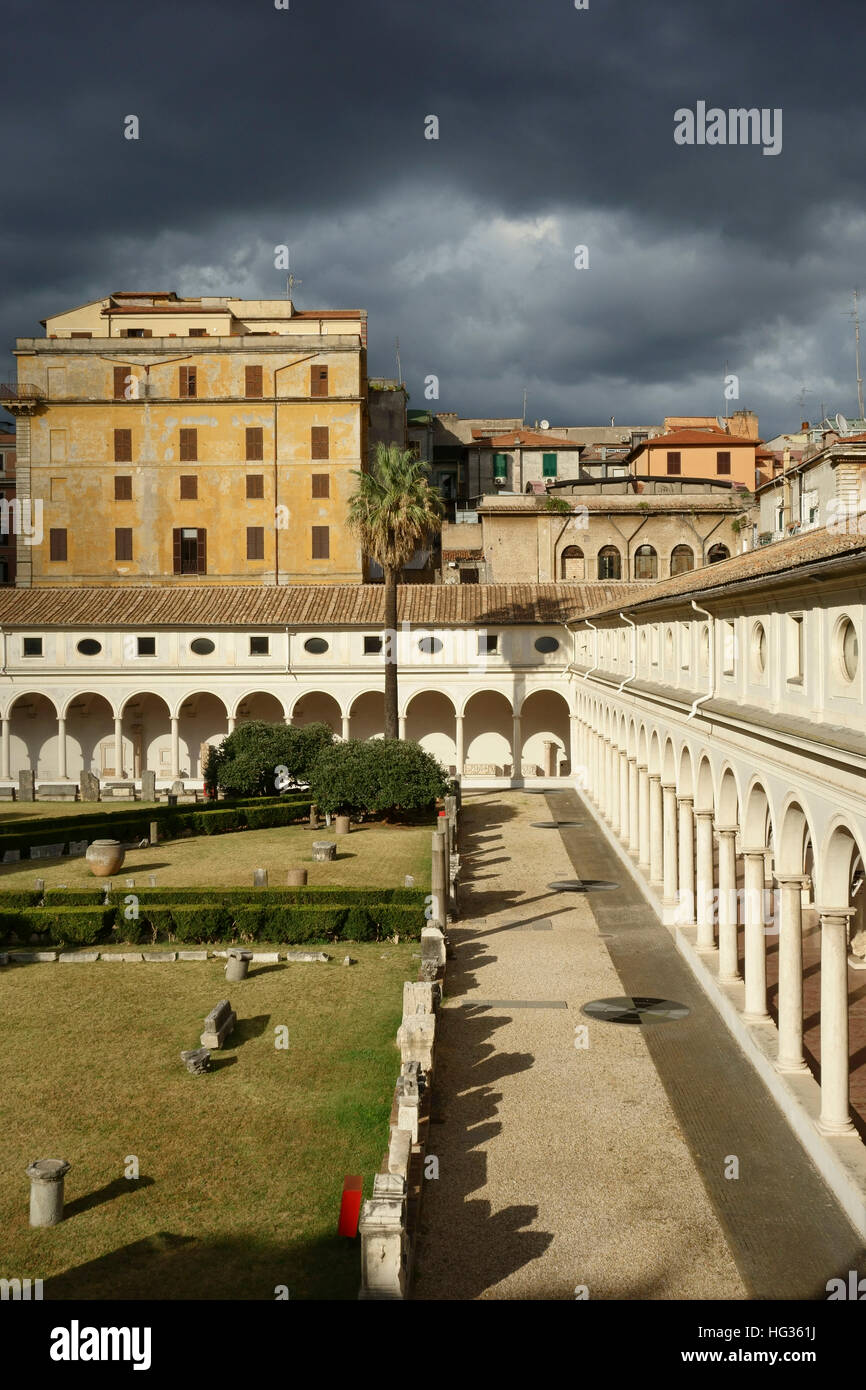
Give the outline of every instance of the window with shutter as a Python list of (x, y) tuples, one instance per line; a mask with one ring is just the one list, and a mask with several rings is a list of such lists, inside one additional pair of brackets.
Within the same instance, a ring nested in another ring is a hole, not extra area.
[(173, 572), (177, 574), (182, 572), (182, 532), (181, 528), (173, 528)]
[(203, 337), (208, 336), (207, 330), (202, 328), (191, 328), (189, 331), (189, 337)]
[(133, 557), (132, 544), (133, 528), (115, 528), (115, 561), (131, 561)]
[(92, 339), (92, 333), (85, 331), (72, 331), (70, 335), (72, 339)]
[(325, 397), (329, 395), (328, 382), (328, 366), (313, 365), (310, 370), (310, 394), (314, 397)]
[(680, 452), (667, 452), (667, 473), (670, 475), (681, 475), (681, 456)]
[(63, 562), (67, 560), (67, 532), (65, 528), (51, 528), (49, 532), (49, 553), (51, 562)]
[(717, 466), (717, 474), (722, 475), (730, 475), (731, 471), (731, 455), (730, 451), (718, 451), (716, 456)]
[(247, 461), (263, 461), (263, 429), (259, 427), (247, 427), (245, 431), (245, 455)]
[(197, 429), (193, 428), (181, 428), (179, 432), (180, 437), (179, 442), (179, 453), (180, 461), (197, 461), (198, 457), (197, 452)]
[(114, 477), (114, 494), (115, 500), (132, 500), (132, 476), (124, 475)]
[(260, 366), (249, 366), (245, 367), (245, 396), (255, 398), (261, 398), (263, 394), (263, 368)]
[(314, 459), (329, 459), (329, 426), (313, 426), (311, 430), (311, 457)]
[(246, 477), (246, 497), (249, 499), (260, 499), (264, 497), (263, 482), (263, 475), (259, 474), (248, 474)]
[(252, 560), (264, 560), (264, 527), (247, 527), (247, 559)]
[(115, 399), (126, 399), (126, 395), (127, 377), (132, 375), (129, 368), (125, 366), (115, 366), (113, 372), (113, 393)]
[(330, 479), (328, 474), (315, 473), (311, 475), (312, 487), (312, 492), (311, 494), (313, 498), (327, 498), (331, 495), (329, 487)]
[(544, 453), (542, 459), (542, 476), (555, 478), (557, 475), (557, 455), (554, 453)]
[(132, 462), (132, 433), (130, 429), (114, 429), (114, 461), (119, 462)]
[(192, 366), (181, 366), (179, 369), (179, 396), (183, 398), (195, 398), (197, 395), (197, 369)]
[(325, 526), (312, 526), (312, 559), (328, 559), (330, 554), (329, 549), (329, 527)]
[(197, 539), (197, 572), (204, 575), (207, 571), (206, 542), (206, 530), (199, 527)]
[(180, 500), (192, 500), (197, 499), (198, 494), (197, 489), (197, 475), (180, 475)]
[(494, 478), (499, 479), (507, 479), (508, 467), (508, 456), (504, 453), (496, 453), (494, 456)]

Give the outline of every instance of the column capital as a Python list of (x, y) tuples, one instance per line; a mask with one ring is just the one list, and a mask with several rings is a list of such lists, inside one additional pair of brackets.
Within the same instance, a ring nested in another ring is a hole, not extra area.
[(637, 766), (638, 772), (648, 772), (648, 765), (646, 762), (642, 762), (638, 761)]
[(719, 835), (729, 835), (734, 836), (739, 833), (739, 825), (735, 823), (733, 824), (721, 824), (715, 823), (715, 829)]
[(649, 781), (654, 782), (661, 784), (661, 774), (657, 773), (648, 773)]
[(696, 818), (708, 820), (709, 822), (713, 822), (714, 813), (712, 810), (700, 809), (695, 809), (694, 813)]
[(858, 909), (850, 907), (829, 907), (817, 906), (816, 910), (819, 916), (821, 925), (832, 925), (847, 926), (850, 919), (856, 915)]
[(665, 792), (671, 792), (676, 793), (676, 787), (675, 783), (666, 783), (662, 782), (662, 790)]
[(773, 878), (781, 885), (798, 885), (801, 887), (805, 886), (810, 880), (810, 876), (802, 873), (791, 873), (774, 871)]
[(637, 760), (636, 756), (627, 756), (627, 762), (631, 765), (637, 766)]
[(768, 846), (750, 846), (748, 847), (741, 847), (741, 853), (745, 858), (756, 857), (764, 857), (768, 851)]
[(694, 798), (692, 795), (678, 795), (677, 798), (678, 805), (688, 807), (693, 806)]

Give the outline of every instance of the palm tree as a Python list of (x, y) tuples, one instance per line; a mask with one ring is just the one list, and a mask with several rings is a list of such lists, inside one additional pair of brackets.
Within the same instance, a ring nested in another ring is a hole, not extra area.
[(358, 536), (364, 553), (377, 562), (384, 571), (385, 599), (385, 625), (389, 639), (386, 644), (384, 734), (386, 738), (397, 738), (398, 732), (397, 653), (396, 649), (398, 584), (401, 571), (411, 558), (419, 543), (441, 527), (443, 509), (439, 493), (428, 482), (425, 465), (412, 450), (404, 450), (398, 445), (377, 443), (375, 456), (367, 471), (353, 470), (358, 480), (357, 490), (349, 500), (347, 523)]

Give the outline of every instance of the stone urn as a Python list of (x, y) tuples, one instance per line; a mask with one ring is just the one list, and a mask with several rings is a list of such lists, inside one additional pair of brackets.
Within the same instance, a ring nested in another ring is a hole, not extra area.
[(348, 815), (337, 815), (335, 819), (335, 833), (338, 835), (344, 835), (350, 833), (350, 819)]
[(234, 983), (247, 978), (250, 964), (252, 960), (252, 952), (234, 949), (228, 951), (225, 972), (227, 981)]
[(86, 851), (85, 857), (94, 876), (103, 877), (108, 877), (116, 873), (122, 867), (125, 856), (125, 851), (121, 842), (112, 839), (94, 840)]

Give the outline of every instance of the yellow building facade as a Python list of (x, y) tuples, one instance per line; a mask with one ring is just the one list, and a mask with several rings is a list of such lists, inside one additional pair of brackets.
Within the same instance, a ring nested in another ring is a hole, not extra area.
[(45, 320), (46, 337), (17, 340), (18, 383), (2, 390), (3, 403), (17, 418), (18, 490), (41, 505), (41, 539), (19, 537), (17, 585), (221, 583), (305, 584), (360, 582), (365, 576), (360, 548), (345, 524), (347, 504), (366, 453), (366, 314), (362, 311), (298, 312), (289, 300), (179, 299), (172, 291), (150, 294), (119, 293)]

